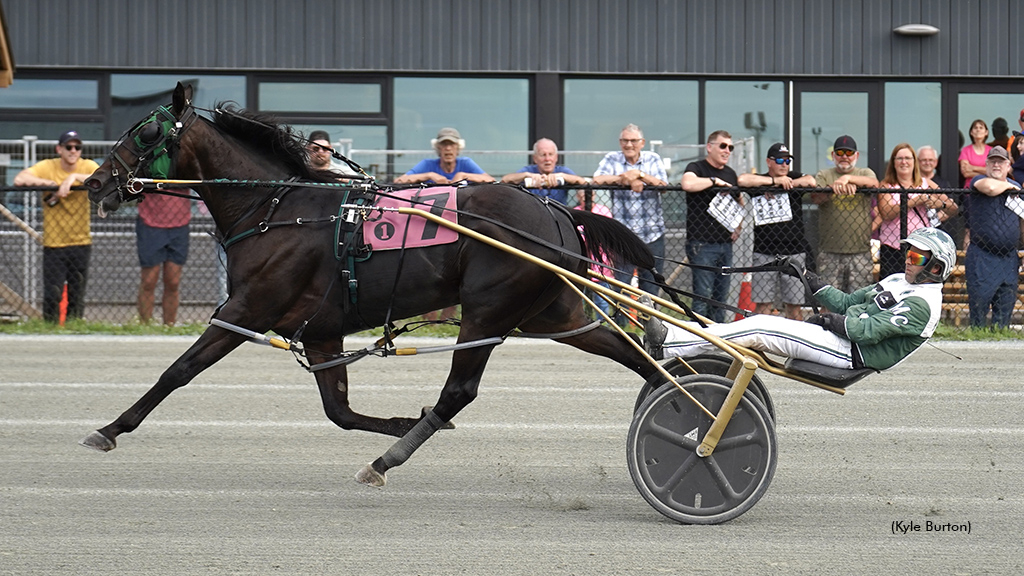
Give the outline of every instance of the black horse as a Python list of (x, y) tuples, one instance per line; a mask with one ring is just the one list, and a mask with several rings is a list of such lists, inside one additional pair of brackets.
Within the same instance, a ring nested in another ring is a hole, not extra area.
[[(454, 243), (430, 247), (379, 252), (354, 265), (355, 301), (346, 281), (341, 280), (335, 225), (325, 217), (338, 214), (347, 190), (303, 187), (302, 182), (336, 182), (336, 174), (311, 171), (302, 141), (272, 118), (230, 107), (213, 111), (213, 121), (199, 116), (191, 104), (192, 88), (177, 84), (171, 107), (162, 107), (128, 131), (87, 183), (90, 199), (99, 205), (101, 217), (141, 191), (130, 184), (139, 177), (279, 181), (296, 180), (292, 187), (248, 188), (216, 183), (195, 187), (208, 207), (222, 238), (243, 238), (226, 245), (230, 298), (214, 315), (219, 320), (260, 333), (272, 330), (288, 338), (298, 337), (312, 366), (336, 358), (343, 350), (343, 337), (352, 333), (461, 303), (460, 344), (507, 335), (516, 328), (528, 333), (562, 335), (555, 340), (612, 359), (646, 378), (656, 369), (621, 335), (605, 327), (564, 336), (588, 324), (580, 297), (553, 274), (537, 265), (461, 234)], [(603, 250), (649, 270), (655, 265), (647, 246), (619, 222), (580, 211), (561, 210), (517, 188), (495, 184), (460, 188), (457, 195), (460, 224), (575, 273), (585, 275), (587, 263), (578, 256)], [(356, 475), (360, 482), (383, 486), (386, 469), (403, 463), (413, 451), (475, 398), (481, 376), (494, 345), (455, 350), (448, 378), (433, 409), (417, 417), (379, 418), (358, 414), (349, 407), (347, 370), (343, 363), (314, 372), (327, 418), (342, 428), (371, 431), (401, 437), (389, 451)], [(83, 438), (82, 445), (104, 451), (115, 449), (118, 435), (133, 431), (163, 399), (248, 339), (235, 331), (213, 325), (163, 373), (155, 385), (115, 421)], [(585, 241), (576, 228), (582, 225)]]

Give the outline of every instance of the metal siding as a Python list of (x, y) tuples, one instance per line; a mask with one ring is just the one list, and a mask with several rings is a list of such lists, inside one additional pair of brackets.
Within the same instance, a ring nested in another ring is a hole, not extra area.
[(803, 34), (805, 19), (802, 3), (798, 0), (775, 0), (774, 19), (773, 29), (780, 31), (775, 39), (775, 45), (772, 53), (773, 61), (771, 70), (776, 73), (787, 74), (796, 74), (803, 70), (805, 38)]
[(833, 35), (837, 33), (832, 24), (833, 13), (831, 4), (814, 0), (804, 0), (804, 60), (800, 69), (803, 74), (833, 75), (838, 73), (836, 68), (833, 64)]
[[(6, 0), (3, 5), (9, 24), (13, 52), (20, 68), (39, 67), (149, 70), (167, 68), (271, 70), (434, 71), (613, 73), (692, 73), (835, 76), (850, 75), (937, 76), (1024, 76), (1023, 40), (1015, 32), (1024, 28), (1024, 6), (1014, 0), (638, 0), (226, 0)], [(933, 24), (942, 30), (936, 36), (919, 39), (893, 35), (894, 26), (912, 22)]]
[(714, 71), (714, 48), (712, 44), (716, 37), (716, 18), (715, 7), (713, 3), (697, 2), (690, 2), (686, 24), (684, 29), (687, 37), (687, 54), (686, 63), (687, 71), (701, 73)]
[(860, 44), (863, 48), (862, 54), (861, 73), (866, 74), (878, 74), (887, 75), (892, 73), (893, 46), (892, 17), (895, 2), (891, 0), (864, 0), (863, 12), (864, 22)]

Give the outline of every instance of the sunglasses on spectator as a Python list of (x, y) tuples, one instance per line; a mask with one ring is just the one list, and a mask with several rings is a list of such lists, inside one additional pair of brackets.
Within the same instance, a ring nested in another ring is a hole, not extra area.
[(912, 248), (908, 248), (906, 258), (906, 262), (912, 265), (917, 266), (924, 266), (930, 261), (930, 256), (925, 255), (918, 252)]
[(856, 151), (848, 150), (835, 150), (834, 153), (836, 156), (843, 157), (853, 157), (856, 153)]
[(333, 148), (325, 146), (320, 145), (315, 143), (310, 143), (309, 146), (312, 150), (320, 152), (333, 153)]
[(719, 142), (721, 143), (718, 143), (718, 148), (722, 150), (728, 149), (730, 152), (734, 150), (735, 146), (732, 144), (728, 144), (723, 142)]
[(78, 151), (82, 150), (82, 146), (81, 145), (77, 145), (69, 144), (70, 145), (65, 145), (64, 148), (69, 151)]
[(637, 145), (644, 140), (642, 139), (630, 139), (620, 138), (619, 140), (620, 144), (630, 144)]
[(781, 165), (788, 165), (792, 163), (792, 158), (774, 158), (772, 159), (776, 164)]

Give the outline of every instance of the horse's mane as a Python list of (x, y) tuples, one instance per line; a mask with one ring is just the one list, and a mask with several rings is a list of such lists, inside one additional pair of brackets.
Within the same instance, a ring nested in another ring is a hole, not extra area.
[(250, 144), (255, 148), (281, 161), (290, 173), (301, 179), (322, 182), (335, 182), (336, 175), (310, 168), (304, 140), (289, 126), (283, 123), (275, 116), (240, 108), (234, 102), (217, 102), (213, 116), (213, 121), (216, 127), (227, 134)]

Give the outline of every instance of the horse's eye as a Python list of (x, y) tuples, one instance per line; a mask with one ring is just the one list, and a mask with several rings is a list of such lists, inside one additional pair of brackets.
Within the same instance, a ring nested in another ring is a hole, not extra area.
[(139, 141), (147, 145), (155, 143), (159, 139), (161, 131), (160, 126), (157, 122), (150, 122), (141, 129), (138, 135)]

